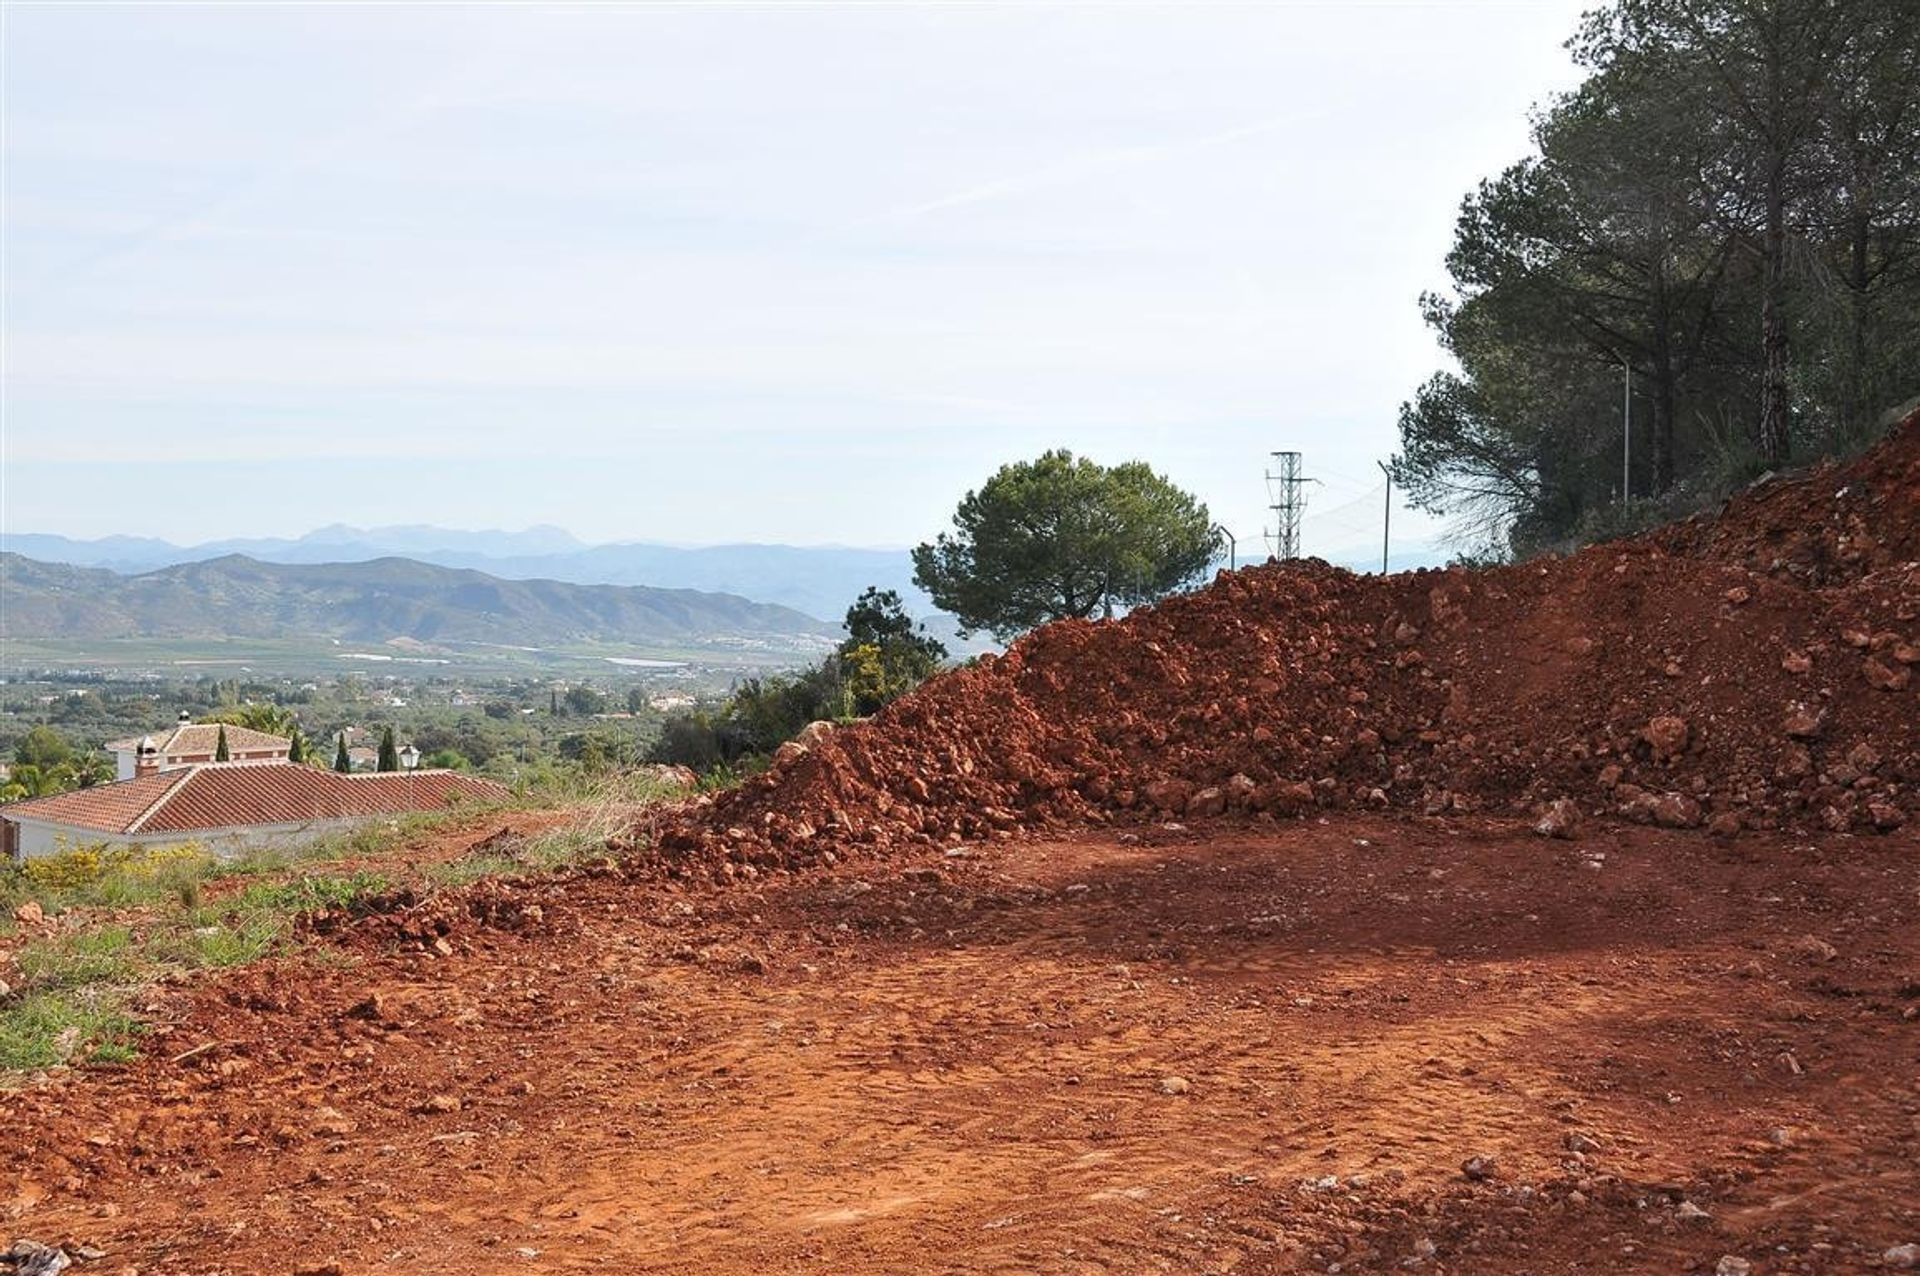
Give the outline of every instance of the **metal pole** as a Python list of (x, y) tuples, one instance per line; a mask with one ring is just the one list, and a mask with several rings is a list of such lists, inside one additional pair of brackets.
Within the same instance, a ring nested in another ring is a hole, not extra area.
[(1237, 570), (1237, 540), (1229, 530), (1223, 525), (1216, 525), (1213, 529), (1215, 534), (1228, 540), (1229, 544), (1230, 563), (1229, 567), (1230, 571)]
[(1623, 476), (1622, 495), (1624, 501), (1630, 499), (1631, 431), (1631, 367), (1624, 354), (1621, 359), (1623, 370)]
[(1376, 462), (1386, 478), (1386, 492), (1383, 521), (1382, 574), (1388, 574), (1392, 480), (1391, 471), (1385, 462)]

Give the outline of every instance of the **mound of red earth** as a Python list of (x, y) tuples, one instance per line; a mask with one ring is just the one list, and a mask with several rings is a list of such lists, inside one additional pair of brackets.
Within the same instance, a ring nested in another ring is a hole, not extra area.
[(1548, 560), (1483, 571), (1456, 569), (1363, 577), (1313, 561), (1223, 572), (1211, 586), (1109, 622), (1059, 622), (1028, 635), (1003, 656), (940, 677), (862, 725), (815, 733), (762, 776), (653, 828), (666, 871), (728, 877), (909, 845), (940, 845), (1088, 822), (1209, 818), (1233, 812), (1292, 817), (1323, 808), (1535, 812), (1545, 832), (1572, 833), (1585, 813), (1731, 834), (1746, 826), (1889, 832), (1920, 811), (1920, 414), (1863, 459), (1750, 490), (1717, 518)]
[(1920, 516), (1915, 495), (1920, 492), (1920, 408), (1898, 425), (1891, 440), (1860, 460), (1844, 465), (1826, 462), (1805, 473), (1758, 482), (1732, 499), (1717, 517), (1695, 517), (1656, 533), (1659, 543), (1675, 554), (1714, 558), (1820, 585), (1840, 583), (1920, 559)]

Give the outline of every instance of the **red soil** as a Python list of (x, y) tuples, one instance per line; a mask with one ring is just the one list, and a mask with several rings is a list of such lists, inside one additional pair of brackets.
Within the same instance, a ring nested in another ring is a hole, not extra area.
[(1598, 1273), (1712, 1271), (1721, 1255), (1746, 1256), (1758, 1274), (1876, 1272), (1887, 1249), (1920, 1239), (1918, 858), (1911, 838), (1749, 836), (1731, 845), (1695, 834), (1633, 828), (1563, 844), (1484, 820), (1354, 815), (1280, 827), (1225, 820), (1206, 837), (1151, 828), (838, 869), (716, 890), (639, 884), (615, 869), (486, 888), (343, 934), (345, 963), (248, 971), (160, 1001), (166, 1028), (140, 1064), (0, 1099), (0, 1215), (14, 1234), (106, 1250), (95, 1270), (172, 1273), (323, 1272), (1312, 1272)]

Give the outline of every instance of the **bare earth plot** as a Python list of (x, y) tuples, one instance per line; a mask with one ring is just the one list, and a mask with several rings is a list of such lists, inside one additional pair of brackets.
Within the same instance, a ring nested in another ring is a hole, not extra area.
[(1328, 1272), (1710, 1272), (1730, 1254), (1760, 1273), (1882, 1271), (1888, 1248), (1920, 1240), (1920, 847), (1913, 837), (1751, 835), (1734, 842), (1621, 825), (1550, 843), (1513, 824), (1342, 816), (1291, 824), (1226, 821), (1199, 834), (1161, 825), (833, 868), (776, 882), (686, 892), (607, 871), (477, 887), (463, 902), (358, 924), (326, 941), (356, 960), (241, 972), (197, 986), (138, 1064), (0, 1097), (0, 1234), (94, 1246), (108, 1255), (80, 1270), (159, 1272)]

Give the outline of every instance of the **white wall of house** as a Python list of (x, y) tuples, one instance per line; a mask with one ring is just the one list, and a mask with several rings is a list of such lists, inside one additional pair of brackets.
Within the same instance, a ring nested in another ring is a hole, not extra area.
[(89, 846), (142, 847), (171, 846), (194, 842), (217, 855), (233, 856), (252, 850), (301, 845), (323, 835), (394, 816), (376, 815), (269, 825), (245, 826), (182, 832), (124, 835), (24, 818), (11, 819), (18, 829), (16, 860), (39, 858)]

